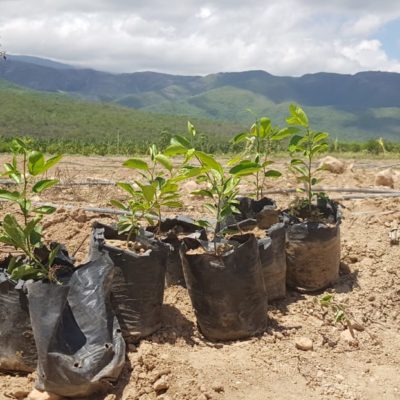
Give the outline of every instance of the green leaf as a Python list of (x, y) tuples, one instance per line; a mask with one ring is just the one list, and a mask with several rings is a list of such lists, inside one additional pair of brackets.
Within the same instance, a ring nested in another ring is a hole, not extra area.
[(16, 280), (20, 280), (39, 279), (43, 277), (43, 273), (37, 268), (31, 265), (25, 264), (22, 265), (15, 268), (14, 268), (11, 274), (11, 279)]
[(153, 201), (156, 191), (155, 187), (152, 185), (142, 185), (140, 186), (144, 196), (148, 202), (149, 202)]
[(206, 228), (210, 226), (210, 223), (208, 221), (204, 220), (196, 220), (196, 225), (198, 225), (198, 226)]
[(323, 132), (316, 132), (314, 136), (313, 137), (313, 142), (316, 143), (323, 140), (327, 139), (329, 137), (329, 133)]
[(182, 175), (183, 179), (187, 179), (189, 178), (198, 176), (204, 173), (207, 170), (203, 167), (193, 167), (189, 169)]
[(2, 226), (6, 236), (11, 240), (12, 244), (15, 248), (25, 249), (25, 238), (24, 231), (17, 221), (14, 216), (8, 214), (4, 217)]
[(137, 195), (137, 191), (128, 183), (124, 182), (118, 182), (117, 181), (116, 186), (122, 189), (128, 193), (132, 196), (136, 196)]
[(173, 168), (173, 165), (170, 159), (166, 156), (162, 154), (158, 154), (155, 156), (155, 160), (162, 165), (169, 171), (171, 172)]
[(345, 314), (343, 310), (338, 310), (336, 313), (334, 321), (334, 323), (336, 323), (340, 322), (345, 319)]
[(290, 163), (292, 165), (290, 166), (299, 165), (306, 165), (304, 161), (300, 159), (292, 159)]
[(33, 151), (29, 154), (28, 161), (28, 169), (30, 174), (34, 176), (38, 175), (44, 172), (45, 170), (45, 159), (43, 154), (37, 151)]
[(186, 154), (187, 150), (188, 149), (184, 147), (179, 144), (180, 145), (170, 145), (164, 150), (164, 154), (167, 156), (172, 156)]
[(216, 209), (215, 205), (209, 203), (205, 203), (204, 205), (203, 203), (203, 207), (207, 210), (213, 214), (215, 214), (217, 210), (217, 207)]
[(28, 199), (20, 199), (18, 202), (19, 205), (22, 212), (27, 215), (31, 208), (32, 204), (30, 200)]
[(143, 170), (149, 171), (148, 163), (140, 159), (133, 158), (124, 162), (123, 165), (124, 166), (128, 168)]
[(264, 138), (267, 136), (271, 129), (271, 121), (269, 118), (263, 117), (260, 120), (260, 137)]
[(234, 137), (231, 141), (234, 144), (238, 144), (244, 141), (248, 138), (248, 133), (246, 132), (242, 132), (244, 133), (240, 133), (235, 136)]
[(117, 200), (110, 200), (110, 203), (117, 208), (118, 208), (124, 211), (127, 211), (129, 208), (121, 202)]
[(191, 148), (192, 147), (191, 144), (188, 139), (184, 137), (179, 135), (175, 135), (175, 136), (171, 138), (170, 144), (173, 145), (177, 146), (181, 146), (187, 149), (187, 150)]
[(281, 177), (282, 176), (281, 172), (280, 172), (276, 170), (268, 170), (265, 174), (266, 177), (275, 178)]
[(322, 144), (318, 144), (312, 147), (311, 152), (312, 155), (324, 152), (328, 150), (329, 148), (328, 144), (324, 143), (320, 143)]
[(162, 194), (169, 193), (174, 193), (178, 191), (179, 190), (179, 186), (175, 183), (174, 183), (169, 180), (161, 187), (161, 192)]
[(194, 137), (196, 136), (196, 131), (194, 125), (190, 123), (192, 122), (188, 121), (188, 131), (191, 136)]
[(46, 214), (48, 215), (54, 213), (56, 210), (56, 208), (52, 206), (44, 205), (46, 206), (41, 206), (33, 209), (33, 212), (41, 214)]
[(50, 252), (47, 263), (48, 267), (51, 267), (54, 263), (56, 257), (59, 252), (60, 248), (60, 246), (58, 243)]
[(286, 119), (286, 123), (293, 125), (299, 125), (308, 128), (309, 124), (309, 121), (307, 116), (303, 109), (299, 106), (294, 104), (289, 105), (289, 110), (291, 114), (291, 116)]
[(55, 179), (46, 179), (38, 182), (33, 186), (32, 191), (35, 193), (40, 193), (47, 189), (48, 189), (57, 184), (59, 181)]
[(191, 192), (191, 194), (205, 197), (209, 197), (209, 198), (213, 199), (213, 195), (211, 191), (210, 190), (200, 189), (202, 190), (198, 190)]
[(16, 261), (16, 259), (13, 255), (10, 260), (7, 268), (7, 271), (10, 275), (12, 272), (18, 265)]
[(218, 172), (221, 177), (224, 173), (222, 165), (211, 156), (203, 152), (199, 151), (195, 151), (195, 155), (200, 161), (203, 165), (212, 169), (213, 170)]
[(303, 150), (299, 147), (299, 143), (303, 140), (303, 137), (299, 135), (296, 135), (291, 138), (288, 148), (289, 152), (292, 153), (296, 152), (300, 150), (300, 151)]
[(173, 208), (179, 208), (183, 206), (182, 202), (178, 201), (166, 201), (162, 203), (163, 206)]
[(297, 165), (293, 165), (292, 167), (291, 165), (291, 169), (292, 169), (297, 172), (304, 176), (307, 176), (308, 173), (306, 169), (303, 167)]
[(21, 199), (20, 195), (21, 196), (19, 192), (12, 192), (2, 189), (0, 189), (0, 199), (3, 199), (11, 201), (17, 202)]
[(258, 171), (262, 168), (258, 163), (250, 161), (243, 161), (230, 169), (229, 173), (236, 176), (243, 176), (250, 175)]
[(44, 169), (43, 173), (44, 172), (48, 170), (55, 165), (62, 159), (62, 155), (57, 155), (48, 159), (45, 163)]
[(299, 129), (295, 127), (288, 127), (280, 130), (274, 134), (272, 135), (271, 139), (275, 141), (284, 139), (285, 138), (293, 135), (299, 131)]

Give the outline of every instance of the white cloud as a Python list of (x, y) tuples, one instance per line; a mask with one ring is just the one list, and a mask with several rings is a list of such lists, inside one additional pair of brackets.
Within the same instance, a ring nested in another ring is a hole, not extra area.
[(186, 74), (205, 74), (220, 71), (234, 71), (254, 69), (262, 69), (278, 75), (297, 75), (320, 71), (352, 73), (362, 70), (374, 69), (400, 71), (399, 60), (393, 60), (388, 57), (381, 42), (373, 36), (386, 22), (400, 17), (400, 10), (397, 0), (340, 0), (333, 2), (322, 2), (318, 0), (250, 0), (246, 2), (235, 0), (211, 0), (206, 3), (196, 0), (177, 1), (151, 0), (55, 0), (1, 0), (0, 33), (3, 47), (11, 53), (28, 54), (57, 59), (64, 62), (116, 72), (130, 72), (140, 70), (150, 70)]

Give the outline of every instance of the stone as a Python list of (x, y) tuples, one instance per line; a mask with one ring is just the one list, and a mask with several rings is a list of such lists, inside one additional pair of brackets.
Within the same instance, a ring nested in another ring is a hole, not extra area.
[(357, 347), (358, 345), (358, 341), (351, 333), (349, 329), (345, 329), (347, 330), (342, 331), (340, 335), (341, 340), (343, 341), (351, 346)]
[(213, 390), (218, 393), (224, 392), (224, 387), (222, 385), (218, 383), (215, 383), (211, 386), (212, 390)]
[(168, 380), (166, 376), (163, 376), (157, 380), (153, 385), (154, 390), (157, 392), (166, 390), (170, 387), (169, 386)]
[(296, 348), (300, 350), (305, 351), (313, 350), (313, 344), (312, 340), (306, 337), (298, 337), (300, 338), (296, 338), (295, 343)]
[(19, 390), (9, 393), (6, 393), (6, 396), (9, 397), (17, 399), (24, 399), (29, 395), (29, 391)]
[(378, 172), (375, 176), (375, 185), (380, 186), (384, 186), (392, 188), (394, 188), (394, 180), (393, 173), (391, 169), (386, 169), (386, 170)]
[(40, 391), (36, 389), (33, 389), (29, 394), (27, 398), (29, 400), (60, 400), (63, 398), (62, 397), (52, 393), (45, 391)]
[(341, 174), (345, 172), (346, 167), (345, 163), (331, 156), (327, 156), (320, 160), (319, 168), (323, 168), (323, 169), (336, 174)]

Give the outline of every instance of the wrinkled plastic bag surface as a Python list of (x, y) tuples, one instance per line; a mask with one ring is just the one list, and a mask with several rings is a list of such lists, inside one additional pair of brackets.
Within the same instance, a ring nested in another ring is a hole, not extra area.
[(245, 239), (242, 244), (238, 244), (220, 257), (210, 253), (200, 254), (186, 254), (188, 249), (195, 249), (201, 246), (207, 248), (212, 251), (214, 243), (186, 238), (181, 249), (181, 254), (185, 278), (191, 300), (196, 316), (199, 329), (206, 338), (213, 340), (234, 340), (249, 337), (263, 332), (267, 327), (266, 297), (261, 265), (256, 238), (252, 235), (244, 235)]
[[(166, 286), (178, 285), (186, 287), (179, 250), (181, 245), (183, 236), (205, 240), (208, 238), (205, 230), (194, 223), (196, 222), (187, 217), (178, 216), (175, 218), (167, 218), (161, 222), (160, 230), (164, 235), (161, 241), (169, 245), (170, 249), (168, 256), (166, 270)], [(152, 227), (151, 231), (154, 232), (155, 228)]]
[(67, 397), (79, 397), (88, 396), (105, 389), (118, 378), (125, 361), (125, 345), (118, 322), (111, 307), (110, 297), (114, 268), (111, 260), (105, 252), (91, 261), (77, 268), (70, 277), (60, 284), (41, 282), (27, 283), (29, 307), (38, 356), (36, 388)]
[(341, 254), (340, 229), (341, 217), (340, 209), (338, 205), (331, 200), (325, 207), (320, 207), (321, 212), (325, 218), (330, 218), (332, 222), (328, 224), (320, 222), (302, 222), (295, 218), (289, 215), (285, 216), (286, 223), (287, 241), (286, 249), (287, 259), (287, 282), (288, 286), (306, 292), (311, 292), (325, 289), (338, 279)]
[[(264, 282), (268, 301), (272, 301), (284, 298), (286, 295), (286, 255), (285, 251), (286, 233), (284, 223), (277, 223), (267, 230), (268, 237), (258, 239), (258, 247), (262, 269)], [(246, 220), (239, 223), (241, 224), (245, 223), (250, 224), (250, 222), (255, 220)], [(238, 236), (234, 236), (230, 239), (234, 239)]]
[(144, 244), (148, 250), (142, 255), (133, 251), (121, 249), (107, 244), (107, 239), (114, 239), (123, 240), (127, 238), (123, 235), (119, 235), (116, 229), (110, 226), (106, 228), (104, 224), (94, 223), (90, 251), (93, 256), (104, 249), (108, 252), (115, 266), (115, 270), (112, 285), (112, 302), (125, 339), (130, 342), (136, 342), (140, 339), (149, 335), (160, 329), (162, 322), (162, 310), (165, 276), (168, 253), (168, 247), (160, 242), (151, 238), (135, 238)]
[(5, 271), (0, 269), (0, 368), (1, 371), (33, 372), (36, 367), (37, 354), (30, 319), (27, 299), (22, 282), (17, 283), (10, 280)]

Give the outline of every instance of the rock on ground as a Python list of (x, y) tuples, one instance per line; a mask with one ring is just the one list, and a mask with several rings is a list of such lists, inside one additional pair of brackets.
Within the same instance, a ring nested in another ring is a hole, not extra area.
[(391, 169), (387, 169), (382, 171), (381, 171), (375, 175), (375, 185), (380, 186), (385, 186), (393, 188), (394, 186), (394, 175), (392, 170)]
[(307, 351), (312, 350), (313, 348), (313, 344), (312, 340), (306, 337), (298, 337), (300, 338), (296, 338), (295, 343), (296, 348), (300, 350)]
[(331, 156), (327, 156), (320, 160), (320, 164), (319, 167), (336, 174), (341, 174), (345, 172), (346, 167), (345, 163)]

